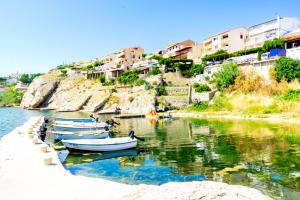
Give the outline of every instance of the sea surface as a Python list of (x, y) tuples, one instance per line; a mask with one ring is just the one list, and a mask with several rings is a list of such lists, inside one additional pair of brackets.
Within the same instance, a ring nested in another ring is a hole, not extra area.
[[(54, 142), (49, 134), (46, 141), (57, 149), (60, 158), (65, 168), (75, 175), (82, 175), (90, 177), (97, 177), (130, 184), (138, 184), (142, 183), (159, 185), (172, 181), (176, 182), (210, 180), (248, 186), (259, 190), (275, 199), (300, 200), (300, 125), (296, 124), (263, 122), (246, 120), (196, 119), (150, 120), (140, 118), (118, 120), (122, 124), (115, 128), (116, 136), (126, 136), (129, 130), (134, 130), (137, 136), (144, 137), (147, 141), (139, 143), (137, 148), (118, 152), (100, 153), (68, 153), (61, 144)], [(47, 111), (27, 111), (15, 108), (2, 108), (0, 112), (1, 116), (0, 120), (1, 130), (0, 135), (7, 133), (16, 126), (21, 124), (32, 115), (43, 115), (51, 119), (55, 117), (88, 117), (86, 113), (58, 113)], [(104, 116), (101, 120), (107, 119), (112, 116)]]

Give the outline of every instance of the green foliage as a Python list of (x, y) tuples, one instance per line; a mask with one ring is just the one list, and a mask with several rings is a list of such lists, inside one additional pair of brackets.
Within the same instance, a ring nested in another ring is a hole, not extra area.
[(68, 64), (64, 64), (66, 65), (60, 65), (56, 67), (59, 71), (60, 70), (68, 68), (74, 68), (74, 65)]
[(161, 96), (166, 95), (166, 91), (165, 86), (166, 85), (161, 84), (157, 85), (157, 87), (155, 89), (156, 92), (158, 96)]
[(150, 75), (156, 75), (161, 73), (160, 69), (158, 68), (160, 67), (152, 67), (150, 73)]
[(104, 86), (110, 86), (115, 84), (115, 79), (110, 79), (108, 80), (101, 84)]
[(8, 78), (6, 77), (0, 77), (0, 82), (6, 82)]
[(63, 77), (67, 77), (68, 75), (67, 70), (63, 69), (61, 70), (60, 70), (62, 78)]
[(197, 82), (196, 82), (195, 83), (194, 82), (192, 86), (193, 88), (197, 88), (201, 85)]
[(37, 73), (35, 74), (30, 74), (32, 75), (26, 74), (22, 74), (20, 78), (19, 77), (19, 81), (20, 81), (25, 84), (30, 84), (34, 79), (35, 78), (43, 74)]
[(146, 80), (144, 84), (145, 90), (148, 90), (153, 89), (153, 86), (148, 82)]
[(199, 84), (198, 87), (195, 88), (195, 92), (199, 93), (209, 91), (211, 91), (210, 87), (206, 84)]
[(230, 57), (235, 57), (239, 56), (246, 55), (259, 52), (260, 50), (261, 52), (261, 47), (256, 47), (258, 48), (254, 48), (243, 50), (239, 50), (241, 51), (234, 52), (230, 54)]
[(93, 70), (95, 67), (95, 66), (91, 64), (91, 65), (86, 66), (86, 68), (89, 72), (89, 70)]
[(138, 86), (141, 86), (145, 84), (146, 81), (142, 79), (138, 79), (136, 82), (137, 87)]
[(98, 60), (96, 60), (93, 64), (94, 68), (95, 67), (103, 65), (103, 62)]
[(275, 71), (275, 77), (277, 81), (284, 79), (289, 82), (295, 79), (299, 79), (300, 77), (300, 60), (297, 60), (285, 57), (281, 57), (280, 59), (276, 60), (274, 69)]
[(281, 96), (281, 99), (288, 101), (300, 102), (300, 90), (290, 90), (288, 91), (284, 94)]
[(23, 93), (19, 92), (18, 90), (14, 89), (14, 87), (10, 86), (5, 91), (1, 92), (0, 93), (0, 106), (6, 106), (19, 105), (22, 99)]
[(121, 74), (122, 75), (117, 78), (117, 79), (119, 83), (126, 85), (130, 84), (132, 85), (139, 77), (139, 71), (135, 69), (136, 70), (131, 71), (127, 71)]
[(216, 73), (214, 78), (214, 82), (216, 86), (219, 91), (225, 91), (223, 90), (227, 88), (231, 85), (235, 83), (234, 82), (239, 73), (237, 65), (234, 63), (225, 63), (220, 71)]
[(260, 61), (261, 60), (262, 52), (263, 51), (258, 51), (257, 54), (257, 60)]
[(99, 78), (99, 79), (102, 84), (106, 82), (106, 78), (105, 75), (101, 75)]
[(206, 55), (202, 58), (202, 62), (213, 61), (214, 59), (214, 61), (218, 60), (222, 60), (230, 57), (230, 55), (227, 51), (223, 50), (220, 50), (216, 52), (215, 53)]
[(188, 106), (187, 111), (194, 112), (192, 111), (197, 112), (198, 112), (207, 110), (209, 106), (207, 101), (202, 101), (194, 103), (189, 107)]
[(194, 75), (203, 74), (204, 70), (204, 65), (200, 64), (193, 64), (190, 70), (190, 74), (194, 76)]
[(284, 39), (282, 38), (274, 38), (276, 39), (265, 41), (262, 48), (263, 53), (264, 52), (267, 52), (272, 49), (278, 48), (283, 49), (284, 47)]
[(220, 111), (225, 110), (230, 111), (232, 110), (232, 106), (228, 98), (224, 95), (219, 95), (221, 96), (217, 96), (213, 98), (212, 104), (211, 106), (212, 110), (216, 111)]

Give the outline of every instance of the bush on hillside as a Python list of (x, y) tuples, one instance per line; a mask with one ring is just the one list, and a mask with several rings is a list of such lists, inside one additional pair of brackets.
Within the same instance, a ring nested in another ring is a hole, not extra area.
[(287, 80), (289, 82), (293, 81), (295, 79), (299, 79), (300, 77), (300, 60), (296, 60), (291, 58), (285, 57), (283, 57), (278, 60), (276, 60), (274, 69), (275, 71), (275, 78), (278, 82), (279, 81), (283, 79)]
[(230, 86), (225, 90), (229, 92), (235, 91), (239, 91), (243, 93), (258, 92), (259, 90), (263, 85), (263, 78), (255, 73), (256, 72), (252, 71), (246, 74), (240, 72), (236, 79), (235, 80), (233, 85)]
[(61, 70), (60, 70), (62, 78), (63, 77), (67, 77), (68, 75), (67, 70), (63, 69)]
[(20, 104), (22, 99), (23, 93), (15, 89), (14, 88), (13, 86), (9, 86), (5, 91), (1, 92), (0, 93), (0, 106), (7, 106), (14, 105), (18, 105)]
[(105, 75), (100, 75), (99, 79), (102, 84), (106, 82), (106, 78)]
[(235, 80), (239, 73), (237, 65), (234, 63), (228, 63), (224, 64), (222, 69), (218, 72), (216, 73), (214, 78), (214, 82), (216, 86), (219, 91), (225, 91), (223, 90), (227, 88), (231, 85), (234, 84)]
[(37, 73), (35, 74), (22, 74), (20, 78), (19, 77), (19, 81), (25, 84), (29, 84), (37, 77), (43, 74)]
[(202, 92), (211, 91), (210, 87), (206, 84), (199, 84), (199, 86), (195, 88), (195, 92), (200, 93)]
[(136, 82), (136, 86), (140, 86), (144, 85), (146, 81), (142, 79), (138, 79)]
[(297, 90), (289, 90), (281, 96), (282, 99), (288, 101), (300, 102), (300, 91), (299, 89)]
[(153, 67), (150, 72), (150, 75), (154, 75), (161, 74), (161, 69), (160, 71), (159, 67)]
[(166, 95), (166, 91), (165, 86), (166, 85), (160, 84), (156, 86), (155, 90), (157, 95), (160, 96)]
[(135, 70), (131, 71), (127, 71), (123, 73), (117, 78), (118, 82), (124, 85), (128, 85), (128, 84), (132, 85), (139, 77), (139, 72), (138, 70)]

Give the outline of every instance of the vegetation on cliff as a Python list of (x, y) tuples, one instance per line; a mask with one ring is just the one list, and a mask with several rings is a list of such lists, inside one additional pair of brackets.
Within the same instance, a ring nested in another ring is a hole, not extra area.
[(15, 85), (17, 84), (11, 84), (2, 92), (0, 92), (0, 107), (9, 106), (14, 106), (19, 105), (22, 99), (23, 93), (18, 90), (15, 89)]

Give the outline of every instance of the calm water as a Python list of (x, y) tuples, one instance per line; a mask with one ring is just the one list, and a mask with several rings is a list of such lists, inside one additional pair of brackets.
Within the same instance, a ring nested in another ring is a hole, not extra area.
[[(276, 199), (300, 199), (300, 125), (284, 124), (249, 121), (225, 120), (175, 119), (171, 121), (149, 121), (145, 119), (127, 119), (121, 121), (121, 126), (116, 129), (118, 136), (125, 136), (129, 130), (134, 130), (138, 136), (145, 137), (146, 142), (140, 142), (137, 149), (102, 154), (98, 153), (78, 153), (68, 154), (66, 150), (60, 149), (60, 144), (55, 144), (65, 168), (73, 174), (94, 177), (98, 177), (131, 184), (145, 183), (154, 184), (161, 184), (172, 181), (212, 180), (256, 188)], [(5, 116), (0, 119), (1, 129), (0, 135), (12, 129), (30, 116), (38, 114), (42, 114), (48, 117), (82, 117), (86, 114), (78, 113), (63, 113), (28, 111), (24, 111), (20, 109), (0, 109), (1, 116)], [(52, 142), (50, 137), (47, 142)]]

